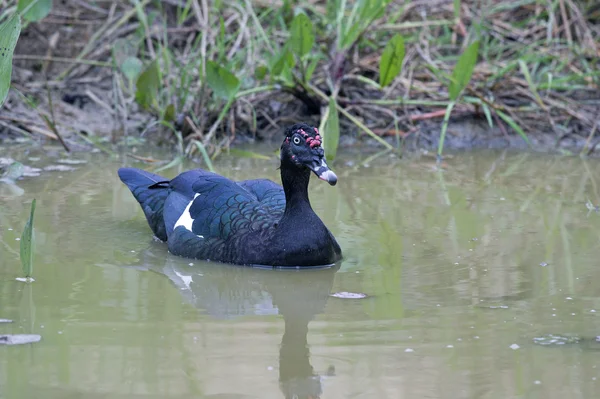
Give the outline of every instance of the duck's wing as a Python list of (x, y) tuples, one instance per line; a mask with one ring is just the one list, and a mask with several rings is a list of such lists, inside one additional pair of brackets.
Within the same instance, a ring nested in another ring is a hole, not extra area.
[(251, 194), (262, 204), (270, 208), (275, 212), (281, 212), (281, 215), (285, 208), (285, 195), (282, 186), (268, 179), (254, 179), (250, 180), (245, 180), (237, 182), (237, 183)]
[(238, 234), (246, 234), (264, 229), (274, 224), (280, 217), (279, 212), (274, 212), (253, 194), (232, 180), (216, 174), (202, 170), (193, 170), (180, 175), (170, 182), (171, 191), (165, 205), (165, 224), (168, 232), (172, 232), (179, 226), (183, 226), (187, 230), (204, 239), (216, 239), (226, 241)]

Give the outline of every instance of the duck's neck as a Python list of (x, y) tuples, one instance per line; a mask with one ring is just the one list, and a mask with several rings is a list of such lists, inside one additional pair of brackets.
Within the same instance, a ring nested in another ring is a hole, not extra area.
[(291, 165), (282, 165), (281, 170), (281, 178), (286, 200), (285, 215), (290, 216), (297, 214), (302, 214), (308, 211), (312, 212), (312, 210), (308, 196), (308, 187), (310, 176), (310, 171), (306, 169), (301, 169)]

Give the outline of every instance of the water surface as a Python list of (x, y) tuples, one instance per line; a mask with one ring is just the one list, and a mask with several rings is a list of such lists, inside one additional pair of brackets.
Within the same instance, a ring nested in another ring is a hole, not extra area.
[[(42, 341), (31, 345), (0, 347), (0, 398), (11, 398), (425, 398), (592, 398), (600, 395), (600, 346), (594, 339), (600, 332), (600, 214), (586, 207), (586, 202), (600, 205), (600, 162), (578, 158), (496, 152), (477, 152), (448, 158), (443, 171), (436, 170), (430, 157), (399, 159), (387, 155), (374, 159), (345, 153), (332, 166), (340, 180), (335, 188), (313, 178), (310, 188), (311, 203), (341, 244), (346, 258), (333, 269), (305, 271), (259, 270), (193, 261), (169, 255), (164, 244), (154, 241), (139, 206), (116, 175), (116, 168), (126, 165), (150, 168), (130, 158), (109, 160), (101, 154), (71, 156), (89, 161), (70, 172), (53, 171), (17, 182), (23, 195), (0, 184), (0, 318), (13, 319), (13, 324), (0, 324), (0, 333), (42, 334)], [(33, 285), (14, 281), (20, 274), (18, 239), (34, 196), (37, 200), (35, 227), (37, 243)], [(268, 177), (278, 182), (277, 162), (224, 156), (215, 165), (217, 172), (236, 179)], [(56, 160), (17, 151), (9, 155), (33, 166), (43, 166)], [(344, 291), (369, 295), (364, 299), (340, 299), (329, 295)], [(167, 178), (195, 165), (190, 163), (162, 172)], [(550, 334), (567, 339), (563, 345), (553, 344)]]

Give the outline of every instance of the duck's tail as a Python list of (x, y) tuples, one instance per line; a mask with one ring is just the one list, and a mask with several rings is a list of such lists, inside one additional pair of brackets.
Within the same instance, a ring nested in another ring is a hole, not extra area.
[(167, 241), (167, 235), (163, 215), (164, 204), (169, 192), (169, 181), (161, 176), (135, 168), (119, 168), (118, 173), (119, 177), (124, 184), (128, 187), (140, 205), (146, 217), (147, 221), (155, 236), (163, 241)]

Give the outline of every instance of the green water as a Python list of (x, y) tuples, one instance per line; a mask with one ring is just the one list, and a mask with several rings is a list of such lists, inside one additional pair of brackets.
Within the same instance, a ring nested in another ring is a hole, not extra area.
[[(343, 248), (345, 259), (336, 269), (297, 272), (258, 270), (192, 261), (168, 255), (164, 243), (154, 242), (138, 205), (116, 176), (116, 168), (125, 165), (142, 166), (130, 158), (108, 161), (102, 154), (72, 156), (90, 161), (71, 172), (44, 172), (42, 176), (19, 181), (23, 196), (0, 185), (0, 317), (14, 320), (13, 324), (0, 324), (0, 334), (41, 333), (42, 341), (31, 345), (0, 346), (0, 398), (286, 398), (359, 398), (595, 398), (600, 396), (600, 345), (593, 342), (600, 333), (600, 214), (586, 208), (587, 201), (600, 205), (600, 162), (540, 155), (488, 152), (454, 156), (442, 173), (435, 170), (429, 158), (399, 160), (386, 156), (361, 164), (364, 158), (346, 154), (332, 165), (340, 180), (335, 188), (314, 179), (310, 186), (312, 206), (330, 228)], [(19, 237), (33, 197), (37, 198), (35, 229), (37, 244), (33, 285), (14, 281), (20, 276)], [(223, 156), (215, 165), (218, 172), (233, 178), (268, 177), (278, 181), (277, 162)], [(549, 334), (582, 337), (583, 342), (541, 346), (533, 341)], [(341, 291), (368, 294), (366, 299), (341, 299), (329, 295)], [(53, 161), (44, 158), (32, 161), (17, 152), (10, 155), (34, 166)], [(183, 169), (163, 172), (169, 178)]]

